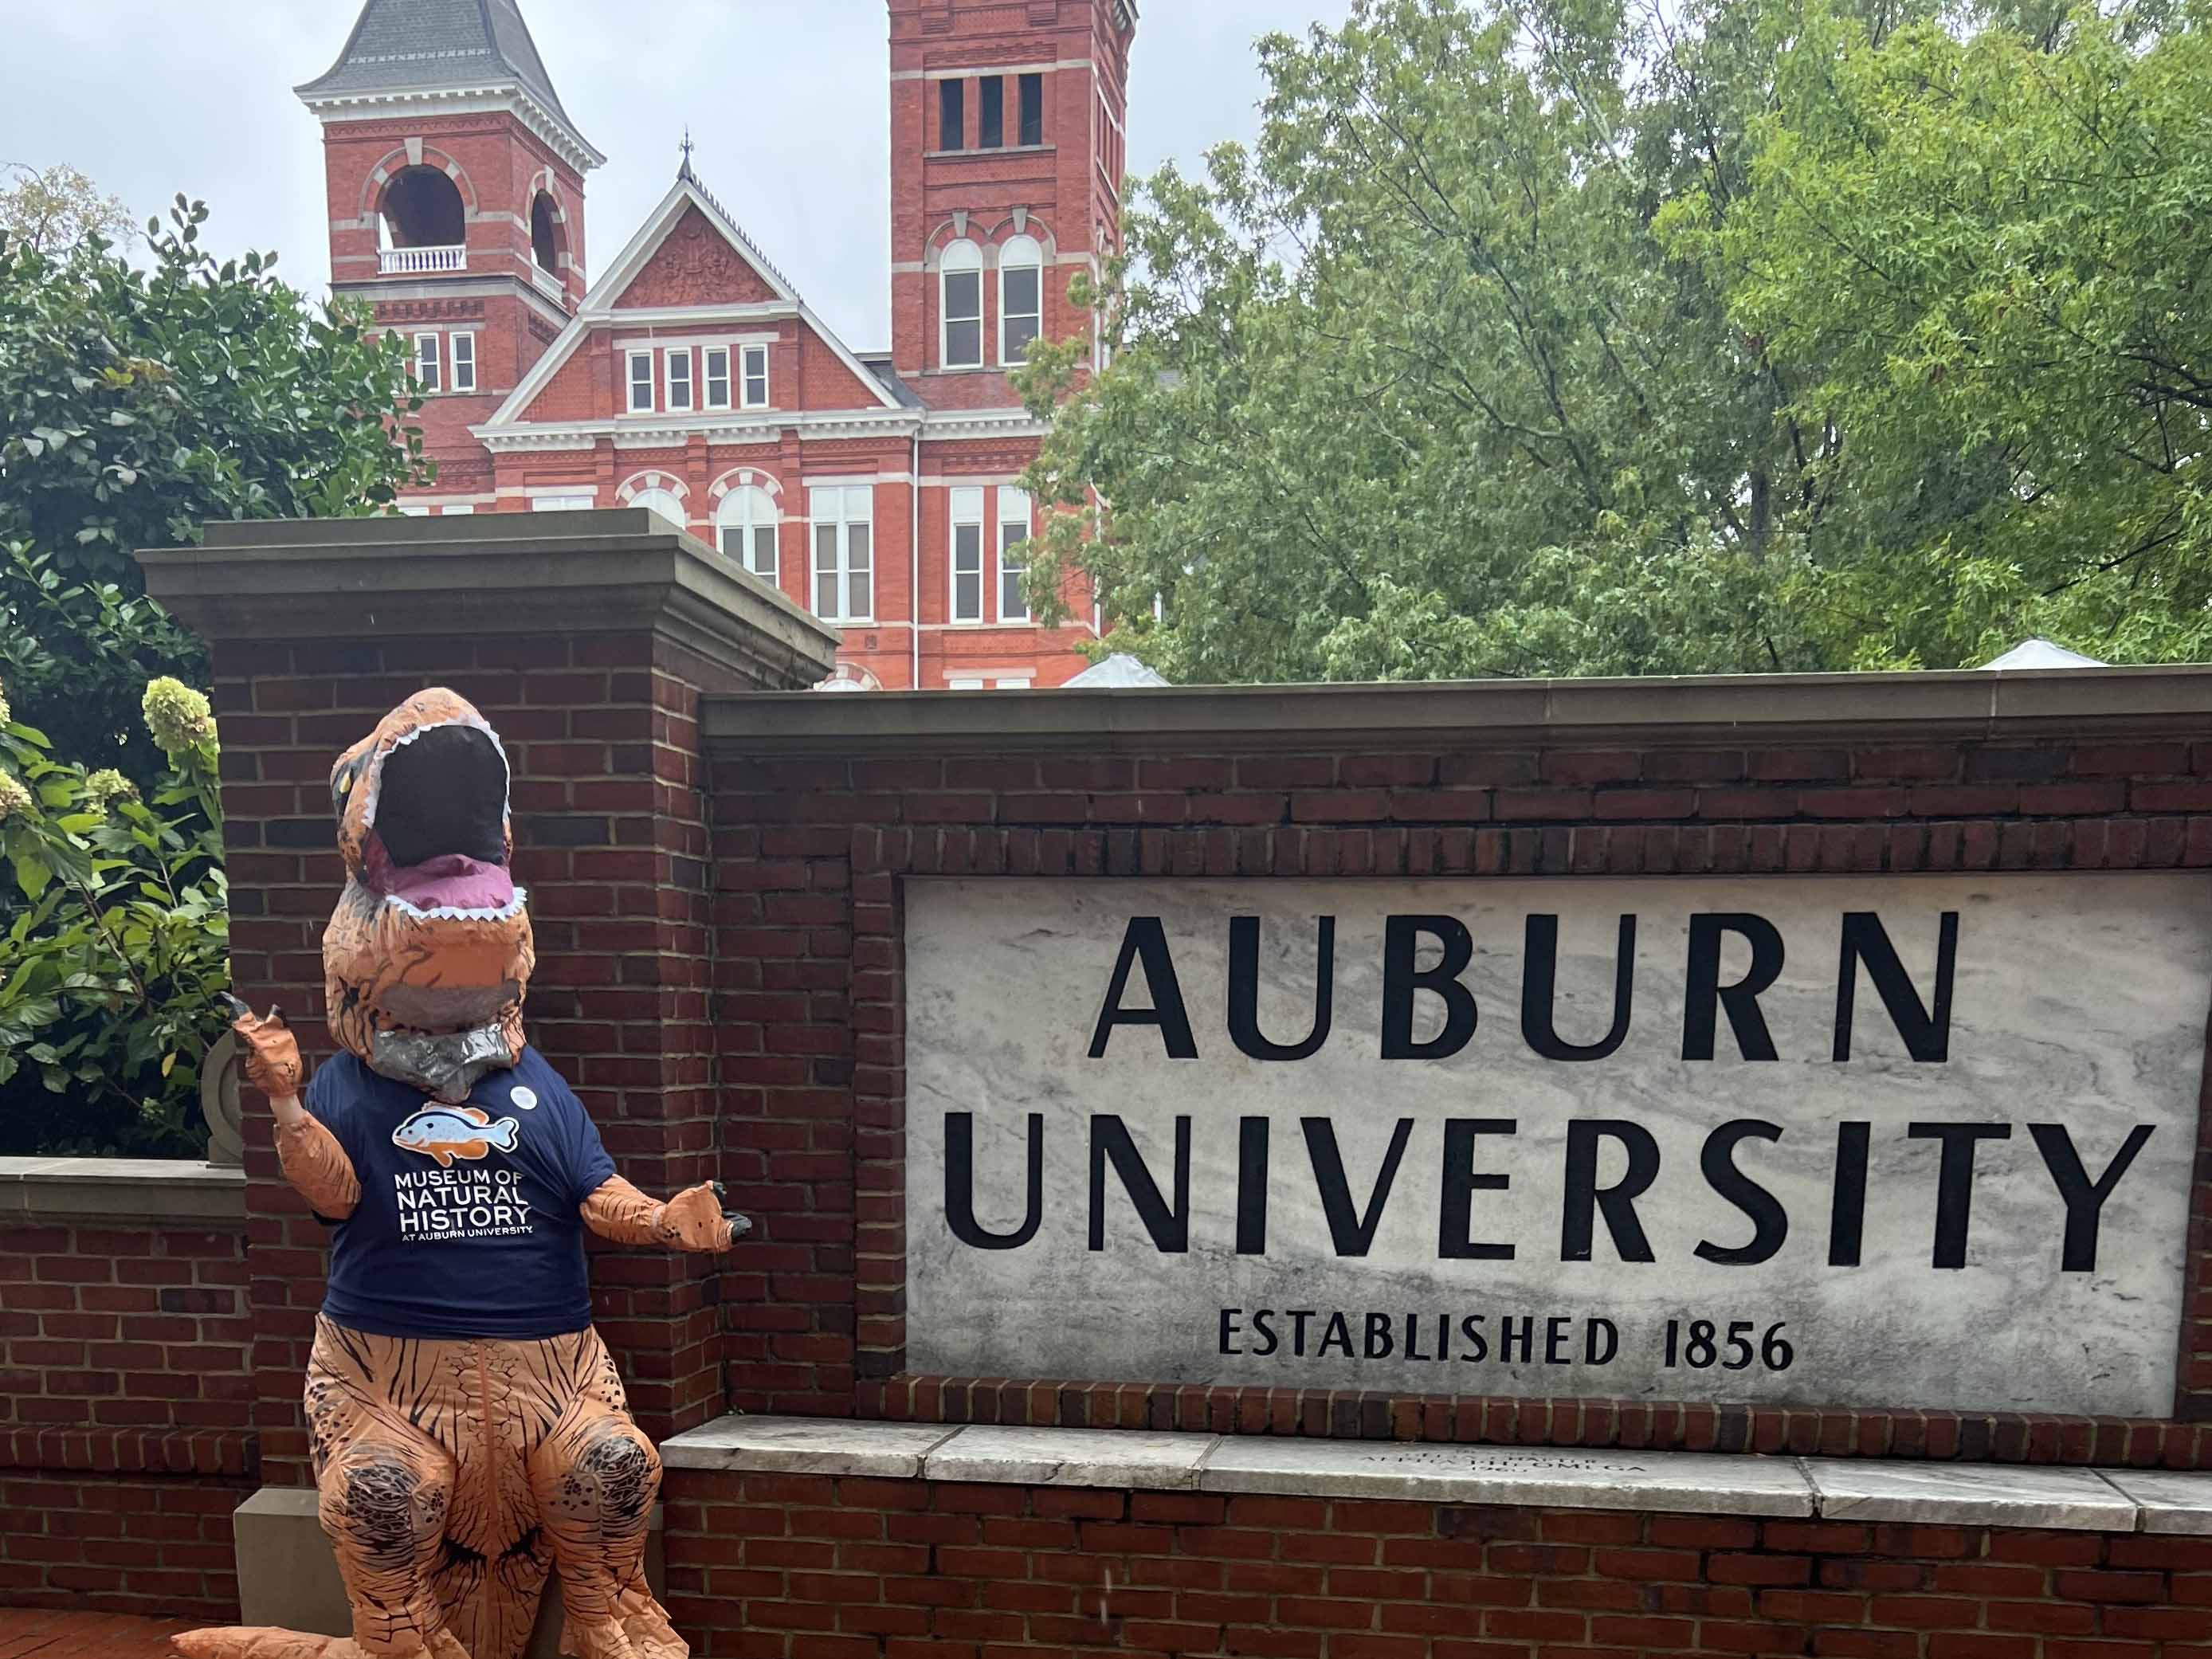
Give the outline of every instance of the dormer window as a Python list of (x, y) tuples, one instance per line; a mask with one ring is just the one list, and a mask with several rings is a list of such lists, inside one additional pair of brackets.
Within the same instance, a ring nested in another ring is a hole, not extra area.
[(982, 260), (980, 248), (964, 239), (946, 247), (942, 260), (942, 273), (940, 363), (947, 369), (981, 368), (983, 362), (982, 338)]
[(939, 81), (939, 149), (948, 151), (958, 151), (965, 149), (965, 82), (957, 79)]

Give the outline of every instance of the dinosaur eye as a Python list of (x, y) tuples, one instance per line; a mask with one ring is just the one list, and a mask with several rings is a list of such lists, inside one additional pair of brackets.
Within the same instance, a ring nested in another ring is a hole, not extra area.
[(363, 763), (361, 759), (341, 766), (334, 771), (331, 781), (331, 803), (334, 815), (341, 818), (344, 816), (348, 799), (361, 775)]

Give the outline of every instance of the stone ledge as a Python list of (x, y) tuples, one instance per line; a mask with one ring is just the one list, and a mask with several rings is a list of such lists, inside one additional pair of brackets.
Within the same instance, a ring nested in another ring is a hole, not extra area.
[(246, 1176), (243, 1170), (187, 1160), (80, 1158), (0, 1158), (0, 1224), (61, 1219), (206, 1224), (219, 1227), (244, 1225)]
[(808, 685), (833, 667), (839, 634), (708, 545), (641, 508), (574, 513), (487, 514), (468, 517), (394, 517), (209, 523), (202, 545), (140, 550), (149, 592), (212, 643), (339, 640), (359, 643), (486, 634), (508, 638), (648, 630), (760, 684)]
[(1440, 1446), (1121, 1431), (983, 1427), (730, 1415), (665, 1441), (659, 1450), (667, 1468), (931, 1480), (979, 1483), (1351, 1498), (1430, 1503), (2212, 1535), (2212, 1474), (2005, 1465), (1928, 1464), (1741, 1455)]
[(781, 693), (707, 699), (701, 717), (709, 743), (730, 754), (974, 751), (1188, 752), (1196, 745), (1317, 750), (1368, 745), (1392, 751), (1442, 744), (1472, 750), (1600, 744), (1735, 748), (1810, 741), (1888, 743), (2032, 738), (2056, 731), (2069, 743), (2107, 736), (2201, 735), (2212, 708), (2212, 666), (2179, 665), (1990, 672), (1979, 670), (1906, 672), (1042, 690), (1010, 697), (1003, 692), (889, 692), (831, 698)]

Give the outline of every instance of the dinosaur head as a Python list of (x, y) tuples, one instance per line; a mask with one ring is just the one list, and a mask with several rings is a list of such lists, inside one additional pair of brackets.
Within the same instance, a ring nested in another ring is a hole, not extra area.
[(431, 688), (410, 697), (337, 761), (330, 781), (348, 882), (323, 940), (330, 1025), (334, 1039), (380, 1073), (456, 1103), (484, 1073), (513, 1064), (523, 1047), (520, 1008), (534, 957), (524, 893), (511, 880), (507, 761), (495, 732), (474, 707), (452, 691)]

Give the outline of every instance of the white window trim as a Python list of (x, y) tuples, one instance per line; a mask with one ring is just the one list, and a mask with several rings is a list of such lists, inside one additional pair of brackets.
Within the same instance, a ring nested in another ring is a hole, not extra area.
[[(1006, 529), (1018, 524), (1023, 532), (1024, 545), (1035, 535), (1034, 500), (1029, 492), (1010, 486), (1000, 486), (997, 491), (997, 515), (994, 528), (992, 568), (994, 604), (997, 610), (997, 620), (1002, 623), (1029, 623), (1035, 618), (1026, 605), (1018, 615), (1009, 615), (1005, 612)], [(1012, 510), (1012, 497), (1021, 504), (1018, 513)], [(1030, 562), (1025, 559), (1020, 567), (1025, 573)]]
[[(450, 374), (450, 389), (457, 392), (475, 392), (479, 384), (477, 353), (477, 335), (476, 330), (457, 330), (450, 334), (447, 349)], [(467, 358), (468, 384), (461, 385), (461, 354), (459, 344), (463, 340), (468, 343)]]
[[(772, 404), (769, 349), (766, 343), (744, 343), (738, 347), (739, 388), (740, 407), (747, 410), (769, 408)], [(761, 397), (756, 400), (751, 394), (751, 386), (754, 377), (750, 368), (757, 354), (760, 367)]]
[(475, 515), (477, 510), (474, 504), (465, 503), (448, 504), (441, 509), (441, 516), (462, 516)]
[[(878, 550), (874, 534), (874, 492), (872, 485), (834, 485), (810, 483), (806, 575), (808, 610), (820, 620), (844, 627), (873, 623)], [(834, 525), (837, 530), (836, 575), (840, 615), (826, 616), (818, 610), (820, 571), (817, 563), (817, 532), (823, 525)], [(854, 524), (866, 524), (870, 551), (866, 613), (846, 614), (853, 572), (849, 530)], [(861, 495), (867, 503), (865, 520), (848, 516), (846, 509), (848, 495)], [(834, 517), (823, 517), (824, 510), (834, 500)]]
[[(667, 348), (664, 352), (663, 382), (667, 413), (693, 413), (697, 408), (696, 363), (694, 349), (689, 346)], [(683, 368), (682, 387), (684, 402), (676, 401), (678, 381), (674, 369), (680, 364)]]
[[(434, 331), (417, 332), (414, 337), (415, 350), (415, 377), (418, 390), (433, 393), (443, 391), (443, 362), (440, 335)], [(424, 347), (428, 347), (428, 374), (424, 374)]]
[[(782, 576), (781, 526), (785, 519), (773, 495), (761, 484), (750, 483), (733, 486), (717, 506), (714, 517), (715, 546), (727, 556), (732, 556), (721, 546), (724, 532), (739, 530), (744, 538), (734, 561), (748, 574), (780, 588)], [(765, 572), (753, 568), (753, 538), (762, 530), (768, 530), (774, 553), (775, 568)], [(746, 500), (746, 491), (753, 492), (765, 507), (765, 517), (738, 516), (734, 509)], [(811, 529), (809, 532), (809, 571), (811, 575)]]
[[(706, 395), (705, 408), (711, 411), (726, 410), (732, 408), (737, 383), (731, 372), (734, 354), (732, 347), (725, 345), (704, 347), (702, 359), (703, 389)], [(716, 377), (712, 368), (713, 360), (718, 354), (723, 360), (721, 379), (723, 388), (722, 395), (718, 401), (714, 395), (714, 386)]]
[[(655, 353), (649, 348), (629, 349), (626, 353), (625, 368), (625, 398), (624, 413), (631, 415), (657, 413), (658, 388), (653, 362)], [(637, 401), (637, 365), (641, 360), (646, 364), (646, 402), (641, 407)]]
[(948, 677), (945, 688), (951, 690), (981, 690), (985, 689), (985, 680), (979, 677)]
[[(988, 572), (993, 562), (987, 556), (989, 526), (984, 506), (984, 490), (975, 487), (960, 487), (949, 490), (947, 552), (947, 605), (945, 614), (949, 624), (957, 627), (982, 626), (988, 611), (986, 584)], [(975, 613), (970, 617), (959, 613), (959, 534), (964, 527), (975, 531)]]
[[(984, 367), (985, 346), (985, 269), (980, 248), (970, 241), (954, 242), (951, 248), (964, 248), (976, 256), (975, 264), (955, 266), (947, 259), (941, 259), (939, 275), (939, 350), (938, 362), (940, 368), (951, 371), (978, 369)], [(954, 362), (950, 356), (949, 343), (952, 319), (949, 301), (949, 283), (953, 276), (974, 275), (976, 285), (976, 356), (974, 362)]]
[(1002, 257), (996, 274), (998, 295), (997, 339), (998, 363), (1003, 368), (1018, 367), (1020, 361), (1009, 349), (1007, 330), (1008, 309), (1006, 288), (1006, 277), (1011, 270), (1028, 270), (1035, 272), (1036, 282), (1036, 311), (1033, 313), (1036, 321), (1036, 332), (1033, 339), (1041, 341), (1044, 336), (1043, 324), (1045, 300), (1044, 258), (1042, 246), (1032, 238), (1023, 238), (1036, 249), (1037, 258), (1034, 263), (1024, 260), (1008, 265)]
[(596, 492), (580, 490), (545, 492), (532, 495), (529, 498), (530, 509), (534, 512), (556, 511), (592, 510), (597, 506)]
[(1002, 690), (1023, 690), (1033, 689), (1033, 677), (1025, 676), (997, 678), (994, 683), (994, 689)]

